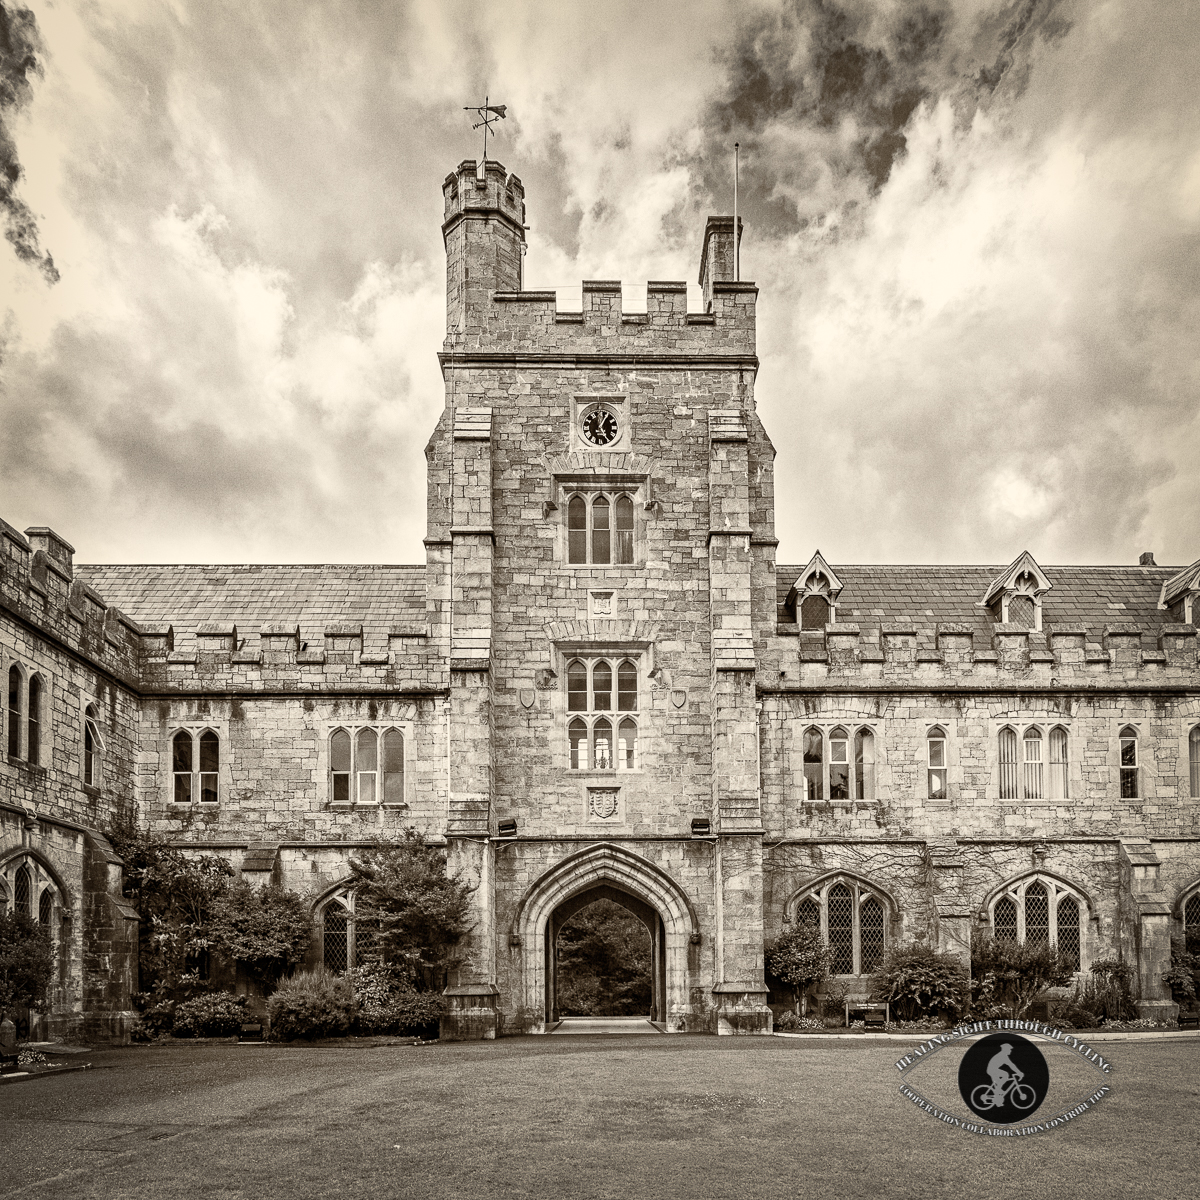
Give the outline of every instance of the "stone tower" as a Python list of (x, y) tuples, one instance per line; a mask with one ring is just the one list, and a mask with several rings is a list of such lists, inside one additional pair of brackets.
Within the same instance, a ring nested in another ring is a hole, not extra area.
[(471, 958), (452, 987), (447, 1034), (487, 1037), (495, 1028), (541, 1030), (555, 1015), (555, 934), (566, 916), (602, 894), (624, 904), (647, 924), (655, 951), (655, 1017), (669, 1030), (765, 1031), (771, 1026), (763, 987), (761, 844), (754, 675), (756, 641), (768, 636), (751, 615), (774, 612), (773, 449), (754, 411), (756, 286), (732, 280), (732, 220), (710, 218), (699, 268), (708, 311), (689, 314), (685, 282), (649, 282), (646, 313), (623, 313), (619, 281), (584, 281), (582, 312), (557, 311), (555, 293), (522, 291), (523, 187), (498, 164), (464, 161), (446, 181), (447, 335), (442, 357), (446, 407), (429, 447), (429, 569), (444, 562), (449, 615), (451, 712), (450, 856), (457, 869), (479, 883)]

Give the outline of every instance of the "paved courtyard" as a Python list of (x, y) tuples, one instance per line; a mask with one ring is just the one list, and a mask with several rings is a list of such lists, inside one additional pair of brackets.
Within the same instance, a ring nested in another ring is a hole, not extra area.
[[(173, 1046), (94, 1052), (91, 1071), (0, 1086), (0, 1196), (247, 1200), (262, 1197), (654, 1197), (855, 1198), (1155, 1196), (1195, 1195), (1200, 1126), (1200, 1047), (1195, 1040), (1108, 1044), (1103, 1052), (1116, 1064), (1113, 1095), (1064, 1130), (1017, 1142), (986, 1140), (946, 1128), (900, 1098), (894, 1063), (905, 1044), (668, 1036), (628, 1038), (606, 1034), (429, 1046)], [(949, 1051), (931, 1060), (922, 1090), (948, 1107)], [(1057, 1052), (1050, 1066), (1064, 1089), (1096, 1078)]]

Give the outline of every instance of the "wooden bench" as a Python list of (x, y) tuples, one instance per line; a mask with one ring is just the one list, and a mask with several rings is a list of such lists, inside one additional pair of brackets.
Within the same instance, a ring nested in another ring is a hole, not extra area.
[(874, 1005), (855, 1005), (847, 1001), (846, 1006), (846, 1027), (850, 1027), (852, 1021), (863, 1021), (865, 1028), (883, 1028), (890, 1019), (889, 1005), (885, 1003)]

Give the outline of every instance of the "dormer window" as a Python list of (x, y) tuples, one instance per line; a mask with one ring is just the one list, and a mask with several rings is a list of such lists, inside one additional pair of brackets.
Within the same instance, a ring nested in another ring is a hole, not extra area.
[(801, 631), (822, 629), (836, 621), (836, 603), (843, 586), (838, 578), (818, 551), (792, 586), (787, 599), (787, 607), (794, 609), (796, 621)]
[(1160, 595), (1158, 609), (1168, 611), (1170, 620), (1174, 622), (1200, 626), (1200, 562), (1199, 560), (1164, 582)]
[(1042, 630), (1042, 596), (1053, 586), (1030, 554), (1024, 551), (1006, 570), (992, 580), (978, 604), (989, 609), (998, 622), (1036, 631)]

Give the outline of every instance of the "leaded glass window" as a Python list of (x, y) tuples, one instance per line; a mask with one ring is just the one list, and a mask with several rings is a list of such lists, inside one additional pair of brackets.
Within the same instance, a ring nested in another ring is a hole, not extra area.
[(1200, 893), (1195, 893), (1188, 899), (1184, 907), (1184, 925), (1186, 934), (1200, 934)]
[(817, 900), (811, 896), (801, 901), (797, 906), (795, 912), (795, 920), (797, 924), (818, 928), (820, 924), (820, 906)]
[(53, 906), (53, 897), (51, 889), (47, 888), (42, 891), (39, 902), (38, 921), (44, 926), (50, 926), (52, 920)]
[(335, 901), (325, 907), (322, 916), (323, 938), (323, 964), (326, 969), (336, 974), (343, 974), (349, 967), (349, 923), (347, 910)]
[(829, 623), (830, 611), (830, 603), (825, 597), (818, 595), (809, 595), (802, 600), (800, 611), (800, 626), (801, 630), (822, 629)]
[(994, 934), (997, 940), (1017, 942), (1018, 936), (1017, 909), (1015, 900), (1010, 897), (1004, 897), (996, 902), (993, 912), (993, 924)]
[(1078, 902), (1070, 897), (1064, 897), (1057, 904), (1057, 947), (1069, 969), (1077, 972), (1080, 968), (1080, 916)]
[(1049, 942), (1049, 909), (1047, 892), (1042, 884), (1033, 884), (1025, 891), (1025, 942), (1029, 944), (1044, 944)]
[(867, 896), (860, 905), (860, 940), (861, 952), (860, 973), (867, 973), (875, 970), (882, 964), (884, 949), (884, 913), (882, 904), (875, 896)]
[(831, 888), (828, 895), (828, 943), (833, 953), (831, 974), (850, 974), (854, 972), (853, 951), (853, 898), (849, 888), (841, 883)]
[(14, 906), (17, 911), (32, 919), (33, 915), (32, 902), (32, 878), (28, 866), (23, 865), (17, 869), (14, 881)]

